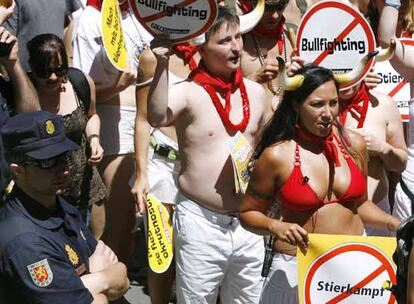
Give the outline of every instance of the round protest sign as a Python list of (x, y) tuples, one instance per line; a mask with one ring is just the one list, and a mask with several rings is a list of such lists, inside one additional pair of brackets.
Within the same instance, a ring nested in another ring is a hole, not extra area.
[(217, 4), (215, 0), (172, 0), (168, 1), (156, 0), (130, 0), (130, 5), (137, 18), (149, 33), (155, 36), (161, 33), (165, 33), (169, 34), (171, 40), (176, 43), (186, 41), (194, 38), (202, 34), (208, 30), (213, 23), (217, 15)]
[(383, 283), (387, 280), (396, 283), (395, 271), (392, 263), (385, 253), (373, 246), (361, 243), (348, 243), (333, 248), (315, 260), (309, 268), (305, 276), (304, 303), (309, 304), (327, 303), (331, 304), (336, 303), (346, 303), (351, 304), (370, 303), (381, 304), (386, 303), (390, 304), (395, 303), (395, 299), (391, 292), (383, 288)]
[[(381, 76), (381, 83), (373, 90), (387, 95), (393, 98), (400, 112), (403, 121), (407, 122), (409, 118), (409, 103), (411, 98), (410, 93), (410, 83), (395, 70), (392, 66), (389, 61), (377, 62), (375, 65), (375, 72)], [(404, 38), (399, 40), (407, 47), (414, 47), (414, 39), (408, 39)]]
[(148, 260), (150, 268), (156, 273), (163, 273), (168, 269), (173, 259), (172, 236), (172, 228), (169, 214), (167, 210), (158, 200), (147, 194), (147, 204), (148, 226)]
[(104, 48), (108, 58), (114, 67), (121, 71), (125, 70), (127, 63), (127, 51), (123, 35), (120, 16), (120, 12), (119, 5), (117, 0), (104, 0), (102, 4), (102, 18), (101, 22), (102, 26), (102, 36)]
[[(304, 59), (307, 63), (312, 62), (330, 69), (335, 73), (342, 73), (350, 71), (358, 65), (361, 59), (369, 52), (375, 50), (375, 37), (368, 23), (361, 14), (345, 3), (334, 1), (319, 2), (312, 6), (304, 16), (298, 29), (297, 41), (298, 51), (298, 55)], [(348, 84), (341, 87), (342, 89), (349, 88), (364, 78), (373, 64), (373, 60), (370, 60), (359, 77)]]

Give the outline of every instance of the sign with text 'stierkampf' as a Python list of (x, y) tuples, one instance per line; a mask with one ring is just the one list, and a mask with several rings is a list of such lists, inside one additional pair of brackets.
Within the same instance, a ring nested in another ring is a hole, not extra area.
[(202, 34), (208, 30), (215, 20), (217, 15), (217, 4), (216, 0), (170, 0), (166, 1), (160, 0), (130, 0), (130, 5), (135, 15), (139, 21), (145, 28), (148, 32), (155, 36), (161, 33), (168, 34), (170, 39), (176, 43), (190, 40)]
[(101, 20), (102, 28), (102, 36), (104, 48), (107, 55), (110, 61), (114, 67), (121, 71), (125, 70), (127, 63), (127, 51), (125, 43), (121, 24), (120, 11), (118, 0), (104, 0), (102, 4), (102, 22)]
[[(307, 63), (312, 62), (316, 64), (330, 69), (335, 73), (343, 73), (351, 70), (359, 64), (361, 58), (371, 51), (375, 50), (375, 37), (368, 23), (362, 15), (350, 6), (344, 3), (335, 1), (321, 1), (312, 6), (304, 16), (298, 29), (297, 41), (298, 51), (298, 55), (304, 59)], [(359, 78), (346, 85), (341, 87), (343, 89), (351, 87), (363, 79), (368, 72), (373, 63), (372, 58), (366, 66), (363, 72)]]
[[(410, 83), (395, 70), (392, 66), (389, 61), (375, 63), (375, 72), (381, 76), (381, 83), (375, 88), (373, 90), (389, 96), (393, 98), (399, 110), (403, 121), (408, 122), (409, 118), (409, 105), (411, 97), (410, 96)], [(414, 48), (414, 39), (403, 38), (398, 40), (401, 41), (405, 48)]]
[(300, 304), (332, 304), (336, 303), (359, 304), (392, 304), (396, 303), (391, 291), (384, 289), (383, 285), (386, 280), (396, 283), (395, 268), (391, 258), (396, 246), (396, 238), (386, 237), (374, 237), (339, 235), (309, 234), (309, 246), (305, 255), (298, 249), (299, 289)]

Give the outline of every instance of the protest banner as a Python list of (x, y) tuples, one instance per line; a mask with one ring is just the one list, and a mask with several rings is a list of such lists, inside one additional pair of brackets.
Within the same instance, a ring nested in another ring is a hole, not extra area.
[(135, 15), (148, 32), (155, 36), (161, 33), (168, 34), (171, 40), (176, 43), (190, 40), (202, 34), (208, 30), (215, 20), (217, 15), (217, 4), (215, 0), (172, 0), (168, 1), (156, 0), (131, 0), (130, 4)]
[(127, 61), (127, 51), (124, 39), (123, 34), (120, 16), (120, 10), (118, 0), (104, 0), (102, 4), (102, 22), (101, 20), (102, 28), (102, 36), (104, 48), (108, 58), (114, 67), (120, 71), (124, 71), (126, 67)]
[(341, 303), (356, 304), (365, 303), (374, 304), (395, 303), (395, 299), (391, 292), (383, 288), (384, 282), (388, 280), (396, 284), (395, 266), (391, 258), (396, 246), (396, 238), (335, 235), (309, 234), (309, 246), (305, 255), (298, 250), (299, 290), (300, 304), (317, 304), (324, 303), (328, 304)]
[(173, 258), (173, 234), (170, 216), (166, 208), (155, 198), (150, 195), (147, 195), (147, 212), (148, 220), (147, 218), (148, 230), (148, 260), (150, 268), (156, 273), (164, 273), (169, 267)]
[[(410, 93), (411, 88), (409, 82), (400, 75), (392, 66), (389, 61), (375, 63), (375, 72), (381, 76), (382, 80), (380, 84), (375, 88), (373, 90), (389, 96), (393, 98), (400, 112), (403, 121), (408, 122), (409, 116), (409, 103), (411, 98)], [(398, 39), (407, 47), (414, 47), (414, 40), (412, 39), (402, 38), (404, 39)]]
[[(371, 28), (365, 18), (358, 12), (350, 6), (342, 2), (332, 1), (323, 1), (317, 3), (311, 7), (303, 17), (298, 29), (297, 41), (298, 51), (298, 55), (304, 59), (306, 63), (314, 63), (330, 69), (335, 73), (343, 73), (351, 70), (358, 65), (361, 59), (369, 52), (375, 50), (375, 38)], [(351, 87), (361, 81), (369, 71), (373, 63), (372, 58), (368, 63), (359, 77), (355, 80), (341, 87), (343, 89)]]

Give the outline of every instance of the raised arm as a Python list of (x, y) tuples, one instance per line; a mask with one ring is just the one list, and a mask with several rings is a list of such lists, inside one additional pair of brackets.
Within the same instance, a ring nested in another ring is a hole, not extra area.
[(0, 27), (0, 42), (6, 44), (11, 49), (9, 54), (0, 58), (0, 63), (4, 66), (7, 71), (11, 81), (13, 90), (14, 108), (17, 113), (41, 110), (36, 90), (21, 65), (18, 56), (18, 45), (16, 37), (10, 34), (4, 27)]
[[(394, 56), (390, 60), (390, 62), (397, 72), (406, 79), (411, 82), (414, 80), (414, 73), (412, 73), (414, 66), (414, 47), (405, 45), (398, 40), (396, 40), (396, 50)], [(388, 47), (391, 39), (396, 39), (397, 37), (396, 33), (398, 22), (398, 18), (399, 10), (393, 6), (385, 5), (381, 13), (379, 25), (378, 30), (378, 39), (382, 47)], [(399, 2), (398, 0), (393, 2)]]
[(150, 131), (151, 127), (147, 118), (147, 100), (150, 87), (150, 83), (146, 83), (154, 76), (156, 63), (156, 59), (151, 50), (147, 49), (143, 54), (140, 59), (136, 89), (136, 101), (137, 109), (135, 121), (135, 132), (134, 136), (135, 152), (135, 161), (136, 179), (134, 185), (131, 190), (131, 192), (135, 199), (139, 211), (144, 212), (146, 208), (145, 205), (145, 196), (149, 190), (147, 170), (148, 161), (147, 157), (150, 140)]

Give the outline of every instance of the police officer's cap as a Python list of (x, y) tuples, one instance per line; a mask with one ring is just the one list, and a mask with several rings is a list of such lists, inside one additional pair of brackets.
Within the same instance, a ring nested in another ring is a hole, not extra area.
[(63, 117), (59, 115), (55, 115), (45, 111), (37, 111), (18, 114), (8, 119), (1, 130), (1, 134), (5, 150), (9, 153), (25, 154), (35, 159), (47, 159), (61, 154), (65, 152), (79, 148), (79, 146), (67, 138), (64, 133), (64, 124)]

